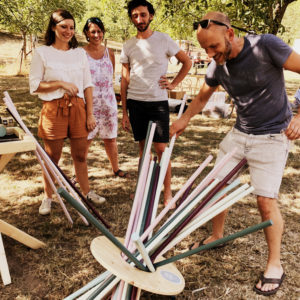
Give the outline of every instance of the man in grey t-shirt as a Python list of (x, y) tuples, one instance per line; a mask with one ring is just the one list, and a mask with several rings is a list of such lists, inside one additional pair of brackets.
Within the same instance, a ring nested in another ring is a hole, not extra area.
[[(152, 121), (156, 123), (156, 129), (153, 140), (155, 150), (160, 161), (163, 152), (169, 140), (169, 120), (168, 97), (167, 90), (172, 90), (182, 81), (188, 72), (191, 66), (191, 62), (189, 58), (167, 34), (151, 30), (149, 26), (154, 16), (155, 10), (150, 2), (143, 0), (133, 0), (128, 3), (128, 14), (131, 20), (137, 29), (137, 35), (126, 42), (123, 47), (120, 60), (122, 64), (121, 95), (123, 114), (122, 126), (125, 130), (129, 130), (131, 124), (135, 140), (139, 142), (140, 156), (142, 155), (144, 147), (147, 130), (148, 122)], [(170, 83), (165, 75), (167, 71), (169, 58), (174, 56), (182, 63), (182, 67), (176, 77)], [(171, 187), (171, 166), (169, 163), (164, 183), (164, 203), (166, 206), (172, 198)]]
[[(229, 163), (223, 169), (218, 176), (222, 178), (242, 159), (246, 157), (250, 171), (251, 185), (255, 188), (254, 193), (257, 197), (257, 204), (263, 220), (271, 219), (274, 225), (265, 229), (265, 233), (269, 251), (265, 272), (254, 287), (257, 294), (270, 295), (277, 292), (285, 276), (280, 260), (280, 249), (283, 230), (283, 221), (277, 203), (277, 199), (289, 147), (289, 140), (300, 138), (300, 108), (297, 115), (292, 118), (284, 85), (283, 68), (300, 74), (300, 56), (278, 38), (272, 35), (263, 35), (240, 37), (236, 37), (227, 16), (219, 12), (210, 12), (204, 16), (198, 24), (197, 37), (201, 46), (213, 60), (207, 71), (205, 82), (200, 91), (181, 118), (173, 123), (170, 129), (170, 135), (182, 133), (191, 118), (202, 110), (209, 98), (220, 84), (234, 100), (237, 111), (237, 119), (234, 127), (221, 142), (217, 161), (226, 154), (236, 148), (236, 152)], [(213, 231), (211, 236), (204, 240), (204, 244), (217, 240), (223, 236), (226, 211), (213, 219)]]

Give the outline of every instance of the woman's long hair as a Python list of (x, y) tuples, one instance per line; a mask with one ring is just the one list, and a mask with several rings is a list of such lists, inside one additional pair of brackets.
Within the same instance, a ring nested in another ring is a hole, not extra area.
[[(55, 41), (55, 33), (52, 28), (62, 21), (66, 19), (70, 19), (73, 20), (74, 24), (74, 30), (75, 28), (75, 20), (71, 13), (67, 11), (62, 9), (58, 9), (52, 13), (50, 18), (47, 30), (45, 34), (45, 44), (49, 46), (53, 44)], [(77, 48), (78, 46), (78, 42), (75, 36), (75, 34), (69, 42), (70, 49), (71, 48)]]

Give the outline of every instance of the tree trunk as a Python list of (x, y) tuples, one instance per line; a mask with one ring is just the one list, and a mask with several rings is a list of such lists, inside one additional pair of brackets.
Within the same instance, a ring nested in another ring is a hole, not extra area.
[(277, 34), (279, 29), (281, 25), (282, 19), (287, 8), (289, 4), (297, 0), (285, 0), (283, 1), (278, 1), (275, 7), (273, 17), (274, 15), (273, 19), (271, 31), (270, 33), (274, 34), (275, 35)]
[(23, 42), (22, 48), (21, 51), (21, 58), (20, 63), (19, 74), (21, 74), (23, 61), (24, 60), (26, 59), (26, 48), (27, 46), (26, 35), (27, 37), (26, 32), (22, 32)]

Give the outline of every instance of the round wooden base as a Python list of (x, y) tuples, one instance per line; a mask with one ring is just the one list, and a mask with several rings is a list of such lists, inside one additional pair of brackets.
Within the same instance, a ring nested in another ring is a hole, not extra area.
[[(168, 295), (175, 295), (180, 293), (184, 289), (185, 283), (184, 279), (174, 264), (168, 264), (158, 268), (154, 273), (142, 271), (132, 266), (122, 258), (120, 250), (109, 240), (102, 236), (94, 239), (91, 244), (91, 251), (96, 260), (104, 267), (113, 274), (132, 285), (155, 294)], [(162, 257), (157, 260), (162, 260)]]

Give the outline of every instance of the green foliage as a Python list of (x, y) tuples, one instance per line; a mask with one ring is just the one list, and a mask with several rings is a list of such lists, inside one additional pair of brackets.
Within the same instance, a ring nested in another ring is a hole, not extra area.
[(43, 32), (48, 22), (49, 17), (51, 12), (58, 8), (68, 9), (75, 17), (81, 17), (84, 13), (85, 9), (83, 0), (16, 0), (14, 1), (0, 0), (0, 23), (6, 27), (10, 32), (17, 33), (36, 34), (39, 32)]
[(299, 15), (300, 9), (300, 1), (296, 1), (289, 5), (283, 18), (282, 23), (284, 29), (285, 30), (278, 35), (287, 43), (291, 45), (293, 45), (294, 40), (296, 39), (300, 39), (300, 19)]
[(26, 59), (28, 53), (27, 46), (27, 35), (42, 33), (47, 25), (51, 12), (59, 8), (62, 8), (70, 11), (74, 17), (80, 18), (84, 13), (84, 0), (13, 0), (15, 1), (0, 0), (0, 24), (6, 29), (12, 33), (22, 34), (23, 40), (23, 45), (21, 51), (20, 73), (21, 70), (23, 59)]
[[(152, 26), (153, 29), (168, 33), (174, 39), (195, 39), (195, 35), (192, 29), (192, 25), (193, 21), (198, 20), (208, 11), (217, 10), (227, 13), (231, 19), (233, 24), (246, 29), (255, 31), (258, 33), (271, 33), (275, 34), (284, 32), (285, 28), (282, 24), (282, 19), (288, 5), (297, 0), (150, 0), (156, 10), (156, 14)], [(106, 38), (112, 39), (118, 41), (124, 41), (137, 32), (128, 17), (126, 7), (129, 0), (35, 0), (18, 0), (12, 1), (0, 0), (0, 24), (11, 32), (24, 33), (34, 33), (43, 32), (51, 11), (58, 8), (64, 8), (69, 10), (79, 22), (78, 31), (81, 32), (86, 19), (92, 16), (97, 16), (101, 18), (106, 28)], [(299, 19), (299, 15), (294, 17)]]
[(107, 0), (89, 0), (87, 4), (88, 9), (80, 25), (81, 30), (85, 23), (87, 18), (92, 17), (99, 17), (104, 24), (106, 31), (106, 38), (121, 42), (127, 40), (135, 32), (133, 27), (128, 17), (127, 12), (127, 1), (123, 0), (113, 0), (115, 1)]

